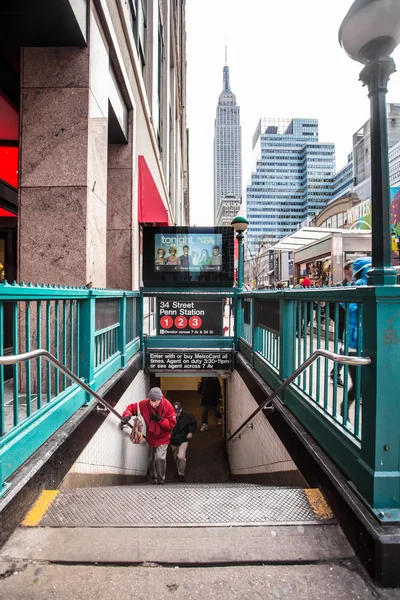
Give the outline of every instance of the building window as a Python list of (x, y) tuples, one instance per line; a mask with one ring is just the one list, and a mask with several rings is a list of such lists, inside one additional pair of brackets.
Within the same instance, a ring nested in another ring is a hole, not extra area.
[(158, 129), (157, 134), (158, 144), (160, 152), (162, 152), (163, 121), (162, 99), (163, 87), (163, 71), (164, 51), (163, 32), (163, 28), (161, 22), (159, 22), (158, 35), (158, 114)]
[(147, 23), (147, 0), (128, 0), (131, 16), (133, 33), (136, 45), (143, 69), (146, 62), (146, 45)]

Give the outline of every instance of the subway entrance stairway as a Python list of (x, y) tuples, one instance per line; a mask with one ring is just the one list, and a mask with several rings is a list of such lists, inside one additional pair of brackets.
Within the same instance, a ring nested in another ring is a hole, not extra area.
[[(199, 303), (210, 303), (221, 321), (218, 335), (185, 337), (160, 335), (156, 308), (167, 301), (168, 290), (133, 292), (6, 285), (0, 289), (0, 328), (4, 323), (6, 309), (12, 316), (13, 346), (0, 349), (0, 458), (1, 578), (8, 597), (24, 597), (29, 576), (29, 597), (48, 597), (46, 572), (60, 572), (57, 586), (69, 581), (68, 591), (58, 588), (62, 597), (101, 597), (97, 579), (115, 581), (109, 569), (127, 565), (131, 578), (149, 577), (155, 595), (178, 590), (184, 595), (186, 584), (201, 590), (199, 569), (215, 586), (225, 585), (230, 597), (250, 595), (253, 576), (238, 568), (252, 569), (269, 594), (298, 595), (300, 576), (317, 598), (323, 588), (325, 597), (377, 597), (363, 570), (384, 586), (399, 585), (400, 518), (398, 496), (398, 398), (394, 378), (384, 377), (385, 369), (394, 373), (392, 329), (385, 338), (383, 320), (377, 321), (375, 311), (384, 307), (392, 324), (400, 295), (396, 287), (387, 303), (377, 302), (375, 289), (264, 292), (200, 291), (173, 292), (183, 302), (192, 295)], [(166, 485), (154, 487), (146, 483), (147, 447), (132, 447), (127, 430), (122, 431), (114, 414), (98, 410), (92, 398), (106, 400), (119, 415), (130, 402), (145, 398), (150, 387), (160, 385), (170, 401), (178, 399), (201, 420), (199, 398), (193, 390), (174, 387), (169, 379), (188, 378), (191, 355), (196, 364), (189, 376), (218, 375), (224, 388), (225, 412), (222, 427), (214, 421), (191, 442), (186, 483), (176, 482), (170, 456)], [(357, 328), (361, 331), (363, 318), (375, 326), (374, 336), (367, 329), (354, 358), (346, 364), (348, 348), (339, 356), (338, 314), (344, 304), (346, 320), (355, 304), (360, 316)], [(152, 577), (140, 570), (156, 566), (166, 586), (158, 591)], [(172, 567), (190, 571), (194, 579), (168, 578)], [(232, 581), (244, 574), (234, 590), (221, 569), (233, 569)], [(342, 389), (337, 385), (340, 361), (344, 361)], [(272, 587), (279, 577), (286, 581), (287, 587)], [(125, 592), (117, 581), (114, 588), (121, 598)], [(348, 391), (354, 382), (354, 400), (350, 404)], [(335, 591), (324, 585), (333, 576)], [(44, 582), (39, 594), (32, 582)], [(57, 361), (44, 362), (52, 355)], [(344, 574), (353, 573), (351, 582)]]
[[(291, 486), (261, 485), (245, 481), (235, 482), (231, 479), (222, 428), (212, 415), (208, 431), (196, 433), (189, 445), (186, 483), (177, 482), (172, 457), (169, 450), (166, 484), (156, 486), (145, 480), (133, 485), (105, 486), (90, 477), (76, 479), (73, 472), (66, 475), (57, 490), (45, 490), (25, 517), (22, 525), (3, 548), (3, 555), (13, 559), (33, 559), (38, 557), (49, 562), (139, 564), (147, 562), (162, 564), (212, 564), (304, 562), (346, 559), (355, 556), (323, 497), (318, 489), (306, 489), (293, 482)], [(181, 399), (185, 408), (201, 421), (200, 399), (196, 392), (171, 390), (167, 395), (173, 401)], [(103, 439), (100, 430), (88, 444), (94, 446), (96, 435)], [(115, 423), (115, 416), (109, 415), (106, 420)], [(136, 448), (131, 445), (132, 457)]]
[[(196, 598), (201, 592), (212, 598), (266, 597), (277, 598), (320, 598), (338, 598), (343, 592), (350, 598), (372, 598), (376, 596), (331, 510), (319, 490), (298, 486), (273, 486), (231, 481), (221, 425), (213, 417), (206, 432), (196, 434), (188, 455), (187, 483), (177, 483), (174, 477), (174, 466), (169, 454), (166, 483), (160, 487), (144, 482), (131, 485), (87, 487), (72, 487), (83, 484), (67, 475), (57, 490), (44, 490), (21, 524), (1, 550), (0, 564), (4, 577), (0, 585), (0, 598), (42, 598), (51, 593), (62, 598), (109, 598), (114, 591), (121, 598), (128, 598), (130, 587), (142, 582), (152, 598), (164, 598), (167, 593), (179, 598)], [(200, 420), (201, 410), (197, 393), (172, 391), (167, 394), (173, 400), (184, 398), (184, 406)]]

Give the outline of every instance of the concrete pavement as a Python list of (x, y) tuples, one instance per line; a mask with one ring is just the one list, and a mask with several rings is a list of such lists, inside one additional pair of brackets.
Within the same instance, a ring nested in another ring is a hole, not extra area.
[(178, 600), (189, 600), (199, 598), (210, 600), (239, 600), (247, 599), (296, 600), (369, 600), (399, 598), (400, 596), (388, 595), (381, 596), (364, 577), (356, 561), (345, 561), (340, 564), (328, 564), (293, 566), (263, 566), (196, 568), (134, 567), (66, 566), (26, 562), (12, 565), (0, 583), (0, 600), (89, 600), (107, 600), (111, 598), (121, 600), (164, 600), (169, 597)]

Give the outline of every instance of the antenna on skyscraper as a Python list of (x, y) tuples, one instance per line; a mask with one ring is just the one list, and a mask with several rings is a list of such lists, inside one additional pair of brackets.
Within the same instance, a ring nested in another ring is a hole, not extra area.
[(227, 66), (227, 39), (225, 39), (225, 66)]

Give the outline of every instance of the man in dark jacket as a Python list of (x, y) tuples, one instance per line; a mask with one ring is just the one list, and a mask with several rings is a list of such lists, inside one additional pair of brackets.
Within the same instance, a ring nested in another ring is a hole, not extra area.
[(203, 432), (208, 429), (208, 417), (210, 408), (217, 418), (219, 423), (222, 418), (222, 415), (218, 409), (221, 396), (221, 385), (218, 377), (203, 377), (198, 391), (202, 397), (201, 406), (202, 404), (202, 425), (199, 431)]
[(190, 413), (183, 410), (180, 402), (174, 402), (174, 409), (177, 423), (172, 432), (171, 441), (171, 447), (177, 470), (176, 478), (182, 481), (185, 481), (186, 460), (186, 456), (189, 442), (192, 438), (197, 429), (197, 422), (194, 416)]

